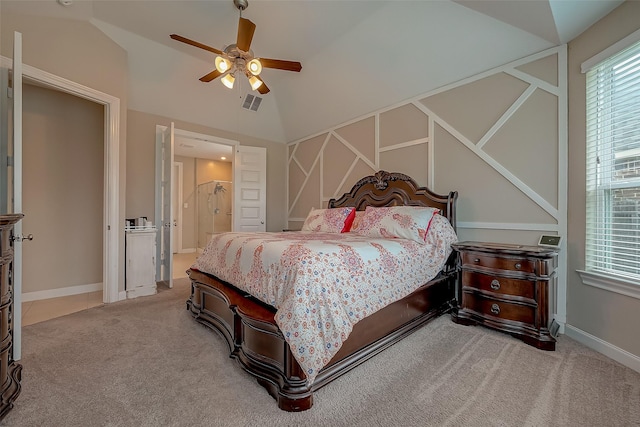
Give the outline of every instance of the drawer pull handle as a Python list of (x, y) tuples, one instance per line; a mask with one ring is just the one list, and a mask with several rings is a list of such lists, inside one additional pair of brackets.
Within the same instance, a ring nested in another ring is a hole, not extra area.
[(498, 280), (494, 279), (491, 283), (490, 285), (491, 289), (496, 290), (500, 289), (500, 282)]
[(480, 259), (479, 258), (475, 258), (474, 261), (474, 263), (479, 263), (480, 261)]
[(515, 266), (516, 269), (520, 269), (522, 267), (521, 263), (516, 263)]
[(494, 303), (491, 307), (491, 313), (497, 315), (500, 313), (500, 309), (499, 305)]

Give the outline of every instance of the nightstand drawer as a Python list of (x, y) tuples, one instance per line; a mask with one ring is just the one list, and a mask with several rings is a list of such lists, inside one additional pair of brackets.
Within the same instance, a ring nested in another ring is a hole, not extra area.
[(491, 269), (505, 270), (517, 272), (518, 271), (528, 273), (535, 273), (535, 261), (525, 258), (489, 255), (472, 252), (465, 252), (461, 254), (462, 256), (462, 267), (481, 267)]
[(535, 320), (536, 307), (500, 301), (477, 294), (463, 292), (462, 301), (462, 309), (474, 311), (485, 317), (489, 316), (502, 319), (525, 323), (534, 326)]
[(472, 287), (481, 290), (493, 293), (521, 297), (535, 301), (535, 287), (536, 282), (527, 280), (519, 279), (507, 278), (494, 275), (462, 270), (462, 287)]

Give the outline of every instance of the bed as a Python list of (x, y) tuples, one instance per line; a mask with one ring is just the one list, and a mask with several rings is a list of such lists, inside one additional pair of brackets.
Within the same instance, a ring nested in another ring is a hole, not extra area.
[[(216, 275), (207, 266), (213, 262), (210, 258), (215, 249), (208, 248), (211, 244), (188, 271), (191, 282), (191, 294), (186, 307), (197, 321), (219, 333), (227, 341), (231, 356), (276, 399), (279, 408), (288, 411), (302, 411), (312, 407), (314, 392), (408, 335), (430, 320), (451, 310), (455, 303), (455, 257), (449, 247), (437, 270), (429, 274), (432, 278), (410, 291), (401, 291), (407, 283), (425, 272), (411, 271), (402, 273), (402, 285), (398, 284), (399, 298), (370, 313), (365, 309), (355, 316), (358, 321), (346, 322), (349, 334), (342, 333), (342, 342), (335, 346), (318, 369), (309, 368), (309, 361), (300, 356), (302, 346), (292, 341), (292, 333), (283, 319), (288, 316), (280, 302), (269, 304), (270, 299), (256, 292), (252, 294), (241, 288), (239, 275), (223, 275), (223, 266)], [(413, 179), (403, 174), (380, 171), (358, 181), (349, 192), (339, 198), (330, 200), (327, 209), (334, 214), (338, 209), (351, 208), (359, 215), (367, 212), (367, 207), (394, 207), (408, 206), (437, 209), (440, 215), (433, 215), (455, 232), (455, 207), (457, 192), (453, 191), (446, 195), (439, 195), (424, 187), (419, 187)], [(333, 242), (307, 232), (268, 233), (267, 239), (282, 247), (284, 239), (299, 248), (311, 238), (320, 239), (325, 245)], [(249, 247), (255, 236), (225, 233), (219, 239), (227, 239), (225, 249), (232, 248), (239, 241), (246, 246), (245, 252), (261, 252), (268, 242)], [(333, 327), (340, 336), (342, 324), (337, 320), (335, 325), (326, 324), (326, 331), (318, 321), (318, 326), (325, 343)], [(352, 233), (342, 233), (340, 237), (356, 244), (364, 244)], [(400, 239), (388, 239), (392, 245), (408, 247), (413, 244)], [(374, 241), (367, 243), (386, 253)], [(367, 303), (347, 312), (352, 315)], [(312, 304), (298, 311), (309, 313)], [(245, 246), (240, 246), (235, 253), (237, 258)], [(350, 247), (338, 240), (337, 245), (341, 248)], [(376, 268), (368, 268), (359, 270), (364, 274)], [(288, 261), (294, 262), (297, 256), (289, 256)], [(327, 272), (332, 281), (337, 280)], [(430, 224), (426, 229), (435, 229)]]

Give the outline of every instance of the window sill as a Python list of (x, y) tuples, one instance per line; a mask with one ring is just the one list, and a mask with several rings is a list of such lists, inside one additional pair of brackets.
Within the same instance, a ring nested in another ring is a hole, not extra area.
[(583, 284), (596, 287), (602, 289), (634, 298), (640, 299), (640, 284), (626, 279), (611, 275), (606, 275), (601, 273), (597, 273), (581, 270), (577, 270), (577, 272), (581, 277)]

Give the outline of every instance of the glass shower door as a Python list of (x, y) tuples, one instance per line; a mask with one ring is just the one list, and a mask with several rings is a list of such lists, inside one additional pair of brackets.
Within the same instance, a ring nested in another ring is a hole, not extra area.
[(229, 181), (212, 181), (198, 185), (197, 191), (198, 211), (197, 225), (198, 229), (198, 249), (203, 249), (213, 234), (218, 233), (231, 231), (232, 227), (232, 212), (231, 199), (233, 192), (232, 183)]

